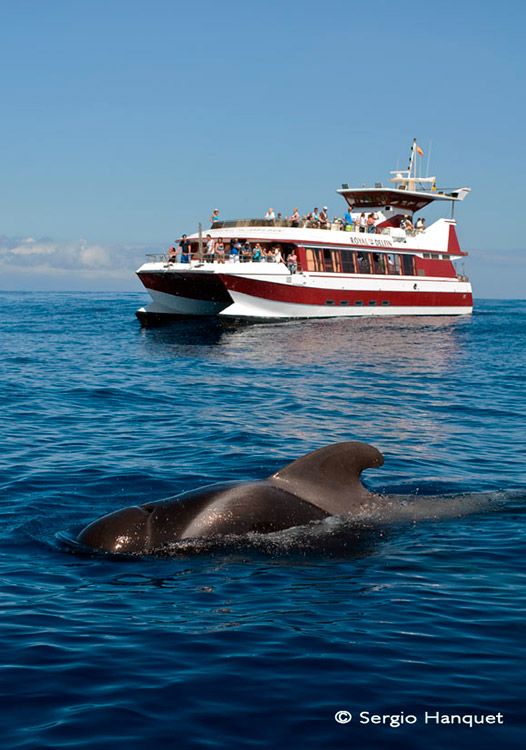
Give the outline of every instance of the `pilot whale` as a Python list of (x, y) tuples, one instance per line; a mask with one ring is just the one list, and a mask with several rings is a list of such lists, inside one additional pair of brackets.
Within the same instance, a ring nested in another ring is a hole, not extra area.
[(367, 490), (360, 481), (361, 471), (381, 466), (384, 461), (383, 454), (373, 446), (359, 442), (342, 442), (318, 449), (292, 462), (268, 478), (261, 481), (209, 486), (160, 501), (120, 509), (94, 521), (80, 532), (76, 540), (83, 545), (99, 550), (119, 554), (147, 554), (160, 552), (177, 541), (230, 535), (244, 535), (251, 532), (265, 534), (303, 525), (332, 516), (356, 514), (380, 498)]

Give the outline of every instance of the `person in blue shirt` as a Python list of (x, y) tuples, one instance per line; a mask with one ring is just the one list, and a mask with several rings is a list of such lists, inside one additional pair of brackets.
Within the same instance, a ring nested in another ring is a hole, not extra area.
[(233, 262), (237, 262), (239, 261), (239, 257), (241, 246), (238, 240), (233, 240), (235, 241), (231, 244), (230, 255), (230, 261)]
[(345, 230), (348, 231), (352, 231), (352, 230), (354, 226), (354, 221), (351, 213), (351, 209), (350, 206), (344, 216)]
[(191, 257), (191, 250), (190, 243), (187, 239), (187, 235), (183, 234), (180, 243), (179, 241), (179, 246), (181, 254), (181, 263), (190, 263)]

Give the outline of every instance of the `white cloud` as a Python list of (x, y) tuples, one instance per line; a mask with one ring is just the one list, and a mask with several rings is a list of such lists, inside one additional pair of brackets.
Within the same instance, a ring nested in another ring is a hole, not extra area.
[(10, 288), (27, 289), (44, 288), (92, 289), (107, 288), (109, 284), (116, 288), (138, 289), (138, 285), (134, 271), (144, 262), (146, 252), (158, 252), (158, 248), (122, 245), (104, 245), (81, 239), (74, 241), (58, 241), (50, 238), (14, 237), (0, 236), (0, 288)]
[(80, 262), (86, 267), (91, 268), (110, 268), (112, 264), (111, 256), (108, 250), (99, 245), (88, 245), (80, 248), (79, 257)]
[(9, 249), (9, 252), (13, 255), (23, 256), (36, 255), (51, 255), (55, 252), (55, 248), (52, 245), (39, 243), (29, 237), (28, 239), (24, 240), (18, 245)]

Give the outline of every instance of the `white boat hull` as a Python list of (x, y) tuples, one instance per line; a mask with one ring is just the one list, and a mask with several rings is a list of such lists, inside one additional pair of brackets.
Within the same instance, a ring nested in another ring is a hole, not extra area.
[(302, 274), (274, 278), (229, 274), (220, 275), (234, 303), (219, 313), (224, 316), (254, 318), (306, 318), (414, 315), (461, 315), (472, 313), (472, 292), (470, 282), (454, 279), (416, 279), (412, 277), (363, 276), (335, 274), (330, 277), (324, 274)]

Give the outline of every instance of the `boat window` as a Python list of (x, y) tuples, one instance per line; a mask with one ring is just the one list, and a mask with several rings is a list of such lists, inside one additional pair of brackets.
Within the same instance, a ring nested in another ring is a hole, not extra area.
[(401, 255), (403, 275), (414, 275), (414, 256), (410, 255)]
[(375, 306), (377, 304), (376, 301), (377, 300), (370, 300), (368, 304), (371, 306)]
[(325, 304), (330, 306), (335, 304), (334, 301), (335, 300), (330, 299), (328, 300), (326, 300)]
[(347, 300), (341, 300), (340, 303), (341, 306), (347, 306), (349, 303), (349, 301)]
[(354, 253), (350, 251), (343, 250), (341, 254), (342, 262), (342, 268), (344, 273), (355, 273), (354, 260)]
[(386, 268), (386, 272), (392, 275), (399, 274), (400, 270), (399, 261), (399, 256), (392, 254), (387, 254), (385, 257)]
[(391, 303), (387, 300), (382, 300), (381, 304), (384, 306), (386, 306), (390, 304)]
[(360, 273), (370, 273), (370, 268), (369, 253), (363, 253), (359, 252), (357, 255), (357, 260), (358, 268)]
[(357, 300), (356, 302), (355, 300), (355, 305), (359, 306), (363, 306), (363, 304), (364, 304), (362, 300)]
[(372, 261), (373, 273), (378, 274), (384, 274), (384, 255), (379, 253), (372, 253)]
[(306, 253), (307, 271), (323, 271), (323, 266), (321, 260), (320, 253), (318, 250), (306, 249)]
[(324, 270), (327, 271), (332, 271), (334, 270), (333, 266), (333, 262), (331, 250), (329, 249), (324, 248), (323, 250), (323, 254)]
[(341, 255), (341, 251), (332, 251), (332, 260), (333, 268), (335, 272), (340, 273), (342, 272)]

